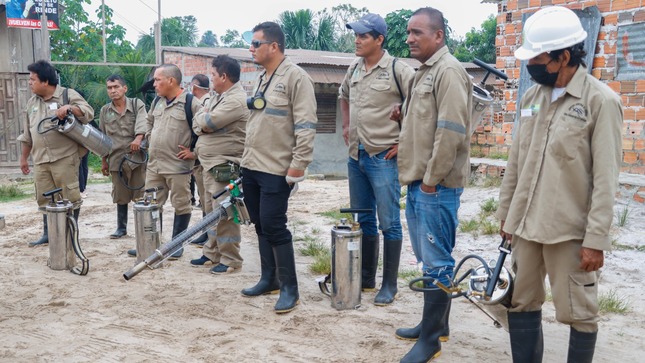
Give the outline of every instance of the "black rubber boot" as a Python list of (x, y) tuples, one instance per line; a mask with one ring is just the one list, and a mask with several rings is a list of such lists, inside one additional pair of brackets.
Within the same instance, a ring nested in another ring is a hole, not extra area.
[[(172, 238), (176, 237), (177, 235), (186, 230), (188, 226), (190, 221), (191, 215), (190, 213), (186, 214), (180, 215), (175, 214), (173, 224), (173, 229)], [(169, 259), (177, 259), (182, 256), (184, 251), (183, 247), (182, 247), (170, 256)]]
[(567, 363), (591, 363), (593, 360), (597, 336), (597, 332), (589, 333), (579, 332), (571, 326)]
[(378, 306), (384, 306), (392, 304), (394, 301), (398, 292), (398, 273), (402, 243), (402, 240), (385, 240), (383, 246), (383, 279), (381, 288), (374, 300), (374, 304)]
[(417, 341), (410, 351), (401, 359), (400, 363), (417, 363), (428, 362), (438, 357), (441, 353), (441, 346), (440, 337), (444, 329), (444, 324), (446, 311), (449, 307), (450, 301), (449, 295), (442, 290), (438, 289), (424, 292), (424, 305), (419, 337)]
[(273, 246), (273, 250), (276, 262), (276, 268), (280, 284), (280, 295), (274, 307), (275, 312), (279, 314), (289, 312), (293, 310), (299, 302), (299, 295), (294, 254), (293, 243), (289, 243), (277, 246)]
[[(419, 337), (421, 329), (421, 322), (412, 328), (400, 328), (396, 330), (395, 335), (398, 339), (413, 341), (416, 341)], [(445, 342), (449, 341), (449, 318), (452, 298), (448, 303), (448, 308), (446, 309), (446, 313), (444, 317), (444, 326), (443, 331), (439, 338), (440, 342)]]
[(509, 312), (508, 316), (509, 330), (513, 363), (537, 363), (542, 362), (543, 354), (543, 337), (541, 319), (541, 310), (528, 312)]
[(48, 244), (49, 240), (48, 239), (48, 231), (47, 214), (43, 214), (43, 235), (36, 241), (28, 243), (30, 247), (38, 246), (39, 245)]
[(379, 235), (369, 236), (362, 235), (361, 257), (362, 265), (361, 269), (362, 283), (362, 290), (365, 292), (375, 291), (376, 283), (375, 279), (378, 266), (379, 250)]
[(255, 286), (241, 290), (242, 295), (249, 296), (249, 297), (267, 294), (274, 294), (278, 293), (280, 288), (276, 272), (276, 264), (273, 249), (269, 243), (264, 238), (260, 237), (259, 242), (259, 249), (261, 268), (261, 276), (259, 281)]
[(110, 236), (111, 239), (117, 239), (122, 237), (127, 234), (127, 228), (128, 204), (117, 204), (117, 227), (116, 231), (112, 234)]
[[(208, 237), (207, 232), (205, 232), (190, 242), (191, 244), (203, 246), (208, 240)], [(203, 218), (206, 214), (204, 211), (202, 214)]]

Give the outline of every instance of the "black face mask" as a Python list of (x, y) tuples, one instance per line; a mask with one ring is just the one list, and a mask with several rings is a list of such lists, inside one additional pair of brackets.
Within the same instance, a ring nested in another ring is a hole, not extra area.
[(528, 72), (535, 82), (546, 86), (553, 87), (555, 84), (559, 74), (559, 71), (555, 73), (549, 73), (546, 68), (548, 64), (541, 64), (527, 65)]

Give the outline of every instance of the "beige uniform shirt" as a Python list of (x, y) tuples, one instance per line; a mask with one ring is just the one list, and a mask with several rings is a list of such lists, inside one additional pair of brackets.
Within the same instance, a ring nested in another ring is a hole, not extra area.
[[(34, 164), (40, 164), (53, 162), (79, 152), (79, 144), (56, 130), (52, 130), (43, 134), (38, 134), (38, 125), (42, 119), (54, 116), (57, 109), (64, 105), (63, 100), (63, 92), (65, 88), (57, 85), (53, 95), (50, 99), (46, 100), (37, 95), (33, 95), (27, 102), (24, 132), (16, 139), (31, 146), (31, 156)], [(68, 101), (70, 105), (79, 107), (84, 115), (77, 118), (81, 123), (86, 124), (90, 122), (94, 117), (94, 110), (74, 89), (68, 89)]]
[[(108, 158), (109, 171), (118, 171), (119, 165), (125, 154), (130, 153), (130, 145), (136, 136), (140, 134), (145, 136), (147, 129), (146, 118), (147, 114), (144, 101), (139, 99), (126, 97), (126, 109), (121, 115), (112, 102), (103, 106), (100, 111), (99, 127), (101, 131), (111, 138), (113, 146)], [(133, 169), (141, 165), (135, 164), (130, 165)]]
[[(244, 145), (246, 125), (249, 118), (249, 111), (246, 104), (247, 95), (239, 82), (233, 85), (230, 89), (218, 96), (211, 98), (207, 109), (203, 109), (194, 117), (193, 129), (199, 137), (195, 149), (199, 160), (205, 170), (209, 170), (213, 167), (230, 161), (239, 164), (244, 150)], [(202, 130), (207, 128), (210, 132), (206, 133)]]
[[(305, 170), (313, 158), (313, 149), (317, 117), (316, 112), (317, 108), (314, 90), (313, 82), (306, 72), (286, 58), (276, 70), (268, 89), (264, 93), (267, 103), (266, 108), (262, 110), (251, 110), (250, 117), (247, 127), (247, 135), (241, 165), (245, 168), (277, 175), (286, 175), (289, 168)], [(264, 74), (255, 90), (259, 89), (263, 91), (270, 78)]]
[(206, 93), (200, 98), (198, 100), (201, 106), (207, 107), (208, 103), (212, 96), (210, 93)]
[(550, 102), (553, 88), (537, 85), (527, 91), (521, 101), (519, 130), (516, 130), (500, 194), (500, 204), (497, 214), (498, 218), (505, 221), (504, 231), (531, 241), (550, 244), (577, 239), (582, 240), (585, 247), (601, 250), (611, 250), (609, 232), (613, 217), (613, 208), (622, 154), (622, 128), (623, 116), (620, 98), (608, 87), (587, 73), (585, 68), (580, 66), (564, 92), (555, 102)]
[[(155, 107), (148, 112), (147, 119), (147, 132), (146, 134), (149, 138), (149, 161), (146, 169), (158, 174), (186, 174), (190, 173), (194, 164), (194, 160), (183, 160), (178, 158), (177, 154), (180, 150), (178, 145), (182, 145), (188, 148), (190, 148), (192, 134), (186, 116), (184, 108), (187, 92), (183, 92), (168, 104), (165, 97), (160, 97)], [(197, 114), (201, 107), (198, 99), (193, 97), (192, 107), (193, 115)]]
[[(379, 62), (367, 72), (363, 58), (359, 58), (351, 64), (339, 89), (340, 98), (347, 100), (350, 106), (349, 156), (358, 160), (358, 145), (360, 141), (368, 154), (372, 156), (386, 150), (399, 142), (399, 124), (388, 119), (393, 105), (402, 102), (402, 98), (407, 97), (408, 86), (411, 82), (415, 72), (412, 67), (401, 61), (397, 61), (394, 66), (394, 75), (392, 64), (395, 58), (390, 56), (386, 50)], [(394, 76), (398, 79), (401, 90), (400, 94)]]
[(399, 142), (398, 157), (399, 180), (403, 186), (419, 180), (430, 186), (440, 184), (445, 187), (456, 188), (465, 186), (470, 170), (469, 159), (470, 139), (468, 131), (471, 127), (472, 91), (473, 87), (471, 79), (459, 61), (449, 53), (447, 45), (440, 49), (417, 70), (411, 89), (410, 96), (402, 107), (404, 116)]

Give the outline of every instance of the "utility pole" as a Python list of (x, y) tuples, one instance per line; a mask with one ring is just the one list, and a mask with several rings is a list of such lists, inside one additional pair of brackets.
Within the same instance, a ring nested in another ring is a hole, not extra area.
[(49, 32), (47, 24), (48, 19), (45, 10), (45, 5), (44, 0), (41, 0), (41, 18), (40, 16), (41, 24), (41, 40), (40, 59), (47, 60), (45, 61), (50, 61), (51, 59), (50, 45)]

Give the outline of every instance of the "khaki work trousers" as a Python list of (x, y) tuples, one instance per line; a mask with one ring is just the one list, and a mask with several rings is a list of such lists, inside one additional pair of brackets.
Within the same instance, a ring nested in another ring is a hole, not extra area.
[[(112, 171), (111, 173), (112, 182), (113, 186), (111, 195), (114, 203), (121, 205), (125, 205), (132, 201), (143, 197), (144, 184), (146, 180), (146, 168), (142, 165), (138, 165), (136, 168), (132, 169), (130, 163), (124, 162), (122, 169), (122, 176), (120, 179), (118, 171)], [(143, 187), (138, 190), (132, 190), (127, 188), (124, 184), (125, 181), (131, 188), (141, 186)]]
[(512, 253), (513, 269), (515, 273), (515, 284), (512, 299), (512, 305), (511, 312), (526, 312), (540, 310), (546, 298), (545, 278), (548, 274), (554, 304), (556, 312), (556, 320), (560, 322), (571, 326), (579, 332), (591, 333), (598, 331), (598, 289), (599, 271), (589, 272), (580, 269), (580, 250), (582, 246), (582, 240), (575, 240), (552, 244), (543, 244), (522, 239), (517, 236), (513, 236), (512, 245)]
[(79, 167), (80, 159), (77, 153), (71, 155), (50, 163), (45, 163), (34, 165), (34, 175), (36, 198), (40, 211), (44, 212), (46, 206), (51, 200), (51, 198), (45, 198), (42, 194), (48, 191), (58, 188), (62, 188), (62, 196), (73, 204), (73, 209), (78, 209), (82, 203), (79, 186)]
[(157, 201), (162, 209), (169, 195), (171, 203), (175, 210), (176, 215), (192, 214), (190, 186), (190, 174), (158, 174), (147, 169), (145, 187), (146, 189), (154, 187), (162, 187), (164, 188), (157, 193)]
[[(220, 220), (217, 226), (207, 231), (208, 239), (203, 248), (203, 255), (208, 258), (216, 264), (221, 263), (227, 266), (237, 269), (241, 268), (243, 259), (240, 254), (241, 231), (240, 226), (231, 219), (229, 220)], [(204, 171), (203, 176), (204, 185), (207, 193), (212, 201), (211, 203), (204, 201), (202, 205), (210, 204), (212, 210), (219, 207), (219, 203), (230, 195), (226, 193), (216, 200), (212, 200), (212, 195), (225, 188), (230, 183), (226, 182), (217, 182), (211, 173)]]
[(204, 213), (207, 214), (213, 210), (211, 201), (212, 195), (205, 187), (204, 183), (203, 174), (208, 173), (208, 172), (204, 170), (201, 164), (194, 166), (193, 170), (193, 174), (195, 178), (195, 182), (197, 189), (201, 206)]

